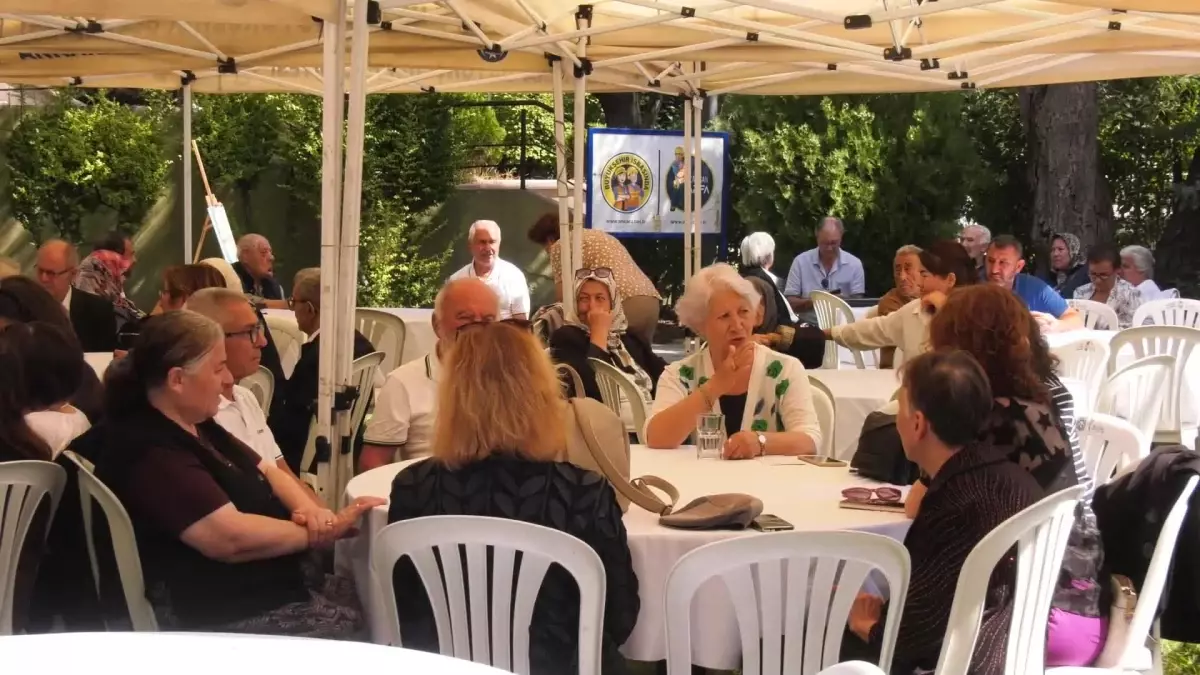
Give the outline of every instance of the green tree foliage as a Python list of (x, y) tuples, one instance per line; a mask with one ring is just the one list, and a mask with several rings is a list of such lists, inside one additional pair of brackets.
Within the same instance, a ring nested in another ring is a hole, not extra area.
[(1165, 641), (1162, 646), (1163, 658), (1163, 670), (1166, 675), (1200, 675), (1200, 645)]
[(37, 242), (53, 235), (77, 242), (83, 240), (84, 219), (97, 215), (112, 214), (118, 225), (128, 227), (139, 224), (165, 189), (169, 163), (161, 147), (162, 114), (153, 107), (136, 109), (113, 101), (100, 93), (86, 97), (86, 102), (77, 101), (72, 91), (61, 92), (49, 105), (26, 111), (17, 123), (7, 144), (6, 153), (10, 171), (13, 216), (25, 225)]

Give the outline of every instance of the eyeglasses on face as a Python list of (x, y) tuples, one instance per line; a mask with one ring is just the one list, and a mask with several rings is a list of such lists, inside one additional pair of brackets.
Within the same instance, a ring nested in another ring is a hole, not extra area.
[(899, 489), (892, 487), (885, 486), (877, 488), (858, 487), (843, 489), (841, 495), (847, 500), (864, 502), (873, 499), (888, 502), (898, 502), (903, 494)]
[(602, 279), (613, 278), (613, 271), (607, 267), (598, 267), (596, 268), (584, 268), (578, 269), (575, 273), (575, 280), (583, 280), (592, 277)]
[(59, 271), (51, 270), (38, 266), (36, 268), (36, 272), (39, 276), (57, 278), (75, 271), (76, 267), (70, 267)]
[(507, 325), (522, 331), (532, 333), (532, 322), (524, 319), (517, 319), (511, 318), (497, 321), (480, 321), (468, 323), (463, 325), (458, 328), (456, 335), (460, 335), (465, 332), (493, 325)]
[(249, 338), (252, 343), (258, 343), (260, 339), (265, 337), (266, 333), (266, 327), (261, 318), (254, 326), (246, 330), (231, 332), (224, 332), (225, 338), (233, 338), (245, 336)]
[(830, 283), (828, 278), (822, 278), (821, 280), (821, 284), (822, 288), (827, 290), (829, 287)]

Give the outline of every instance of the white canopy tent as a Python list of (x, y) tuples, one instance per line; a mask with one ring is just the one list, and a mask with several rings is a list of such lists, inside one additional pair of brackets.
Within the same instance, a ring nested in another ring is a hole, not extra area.
[[(321, 341), (319, 433), (331, 439), (348, 433), (348, 415), (331, 412), (335, 394), (348, 388), (354, 311), (366, 94), (432, 91), (552, 92), (555, 103), (558, 188), (564, 270), (580, 267), (584, 171), (584, 93), (608, 91), (661, 92), (685, 97), (685, 147), (693, 162), (699, 157), (702, 99), (717, 94), (813, 94), (939, 91), (1193, 73), (1200, 69), (1200, 0), (604, 0), (582, 5), (546, 0), (384, 0), (380, 3), (341, 0), (0, 0), (0, 82), (34, 85), (182, 89), (189, 121), (191, 93), (292, 91), (324, 97), (323, 138), (339, 140), (346, 111), (346, 145), (328, 142), (324, 148), (321, 243), (323, 334), (337, 339)], [(685, 275), (699, 267), (699, 219), (685, 198)], [(567, 182), (564, 93), (569, 85), (575, 95), (574, 186)], [(320, 485), (334, 503), (348, 464), (323, 464)], [(698, 191), (699, 172), (693, 171), (688, 192)], [(187, 207), (185, 229), (191, 247), (191, 209)], [(574, 221), (568, 223), (568, 191), (574, 206)]]

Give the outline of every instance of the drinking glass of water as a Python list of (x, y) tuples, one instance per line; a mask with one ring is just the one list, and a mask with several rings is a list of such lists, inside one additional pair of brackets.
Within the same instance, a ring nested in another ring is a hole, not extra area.
[(714, 458), (720, 460), (723, 456), (723, 449), (726, 438), (725, 427), (725, 418), (723, 414), (715, 413), (706, 413), (698, 416), (696, 434), (697, 456), (700, 459)]

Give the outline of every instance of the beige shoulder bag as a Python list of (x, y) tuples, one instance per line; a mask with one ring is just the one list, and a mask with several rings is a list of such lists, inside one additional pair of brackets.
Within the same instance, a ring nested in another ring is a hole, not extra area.
[[(569, 404), (588, 451), (589, 457), (570, 458), (575, 463), (604, 475), (613, 486), (620, 501), (636, 503), (639, 507), (661, 516), (671, 514), (679, 498), (678, 490), (669, 482), (656, 476), (649, 475), (630, 480), (628, 476), (629, 470), (629, 444), (623, 428), (624, 443), (617, 447), (606, 448), (601, 445), (589, 414), (585, 407), (591, 399), (571, 398)], [(624, 472), (619, 469), (609, 454), (615, 452), (622, 452)], [(651, 488), (661, 491), (668, 497), (669, 502), (664, 502)]]

